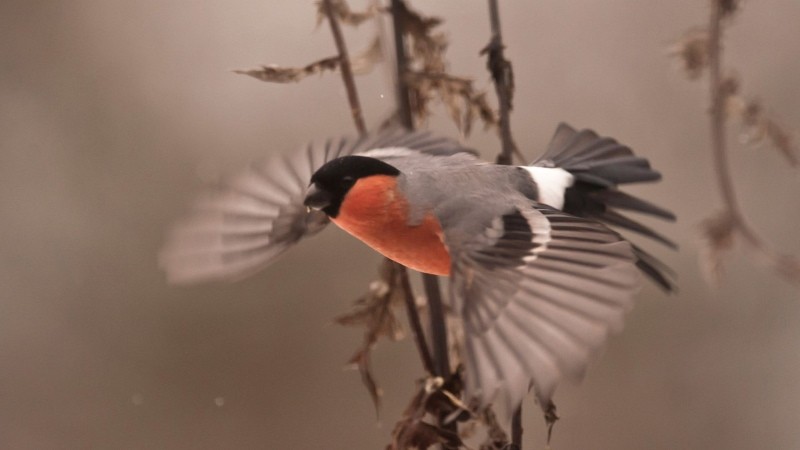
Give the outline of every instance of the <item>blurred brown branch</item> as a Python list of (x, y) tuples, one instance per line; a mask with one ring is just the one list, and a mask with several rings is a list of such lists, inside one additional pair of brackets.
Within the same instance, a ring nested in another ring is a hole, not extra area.
[[(437, 18), (424, 20), (418, 14), (411, 12), (403, 0), (391, 0), (391, 12), (394, 31), (396, 60), (398, 116), (403, 126), (410, 130), (414, 128), (411, 105), (411, 92), (406, 77), (408, 65), (405, 36), (412, 35), (420, 36), (428, 36), (428, 31), (439, 22)], [(428, 274), (422, 274), (423, 282), (429, 310), (431, 339), (433, 350), (433, 375), (447, 379), (451, 376), (451, 372), (447, 338), (448, 331), (445, 318), (444, 306), (437, 276)], [(393, 437), (393, 446), (402, 445), (403, 441), (413, 442), (419, 434), (421, 439), (431, 427), (440, 431), (440, 436), (445, 435), (458, 437), (457, 428), (455, 422), (448, 424), (442, 422), (444, 418), (439, 416), (439, 426), (416, 427), (414, 422), (399, 422)], [(444, 439), (436, 441), (442, 444), (443, 448), (457, 448), (461, 440)]]
[(406, 85), (408, 106), (409, 113), (424, 121), (430, 114), (431, 101), (436, 99), (447, 108), (453, 122), (464, 135), (469, 135), (474, 121), (479, 118), (487, 128), (498, 126), (497, 112), (487, 103), (485, 92), (478, 91), (473, 84), (473, 80), (448, 73), (445, 55), (449, 43), (444, 33), (436, 32), (436, 28), (444, 22), (440, 18), (425, 16), (409, 7), (404, 1), (397, 5), (393, 2), (391, 11), (396, 23), (395, 42), (402, 40), (406, 59), (402, 67), (398, 67), (398, 75)]
[(693, 29), (686, 33), (672, 49), (671, 53), (681, 58), (689, 78), (696, 78), (708, 68), (711, 97), (710, 117), (711, 121), (711, 141), (715, 172), (723, 200), (723, 210), (701, 223), (703, 234), (708, 244), (705, 265), (713, 281), (717, 281), (721, 274), (722, 254), (733, 247), (737, 235), (752, 249), (756, 257), (764, 262), (780, 276), (793, 283), (800, 283), (800, 261), (795, 255), (783, 254), (775, 250), (750, 226), (739, 205), (730, 171), (726, 135), (726, 121), (729, 116), (739, 117), (742, 124), (751, 136), (750, 142), (767, 138), (778, 148), (791, 165), (797, 166), (797, 152), (788, 134), (772, 119), (765, 116), (761, 105), (754, 101), (745, 101), (739, 93), (740, 83), (735, 77), (722, 75), (722, 38), (725, 24), (738, 10), (739, 2), (735, 0), (711, 0), (711, 11), (708, 28), (704, 30)]
[(502, 149), (496, 160), (497, 164), (512, 164), (512, 154), (518, 153), (517, 147), (512, 137), (510, 125), (510, 113), (513, 108), (514, 78), (511, 64), (504, 56), (504, 46), (501, 29), (498, 4), (497, 0), (489, 0), (490, 19), (492, 36), (489, 43), (480, 53), (488, 56), (487, 67), (491, 74), (494, 83), (499, 105), (499, 131), (502, 145)]
[[(489, 13), (492, 35), (488, 44), (480, 53), (487, 55), (487, 68), (491, 74), (494, 83), (499, 106), (499, 131), (502, 148), (496, 159), (497, 164), (510, 165), (513, 161), (513, 155), (519, 153), (511, 133), (510, 120), (510, 113), (513, 107), (514, 81), (513, 72), (511, 64), (504, 56), (504, 46), (500, 21), (498, 0), (488, 0)], [(509, 450), (521, 450), (523, 430), (522, 423), (522, 408), (520, 404), (513, 413), (511, 427), (511, 441), (508, 446)]]
[[(366, 326), (364, 343), (351, 360), (358, 367), (365, 385), (370, 393), (377, 411), (379, 407), (381, 392), (372, 374), (370, 366), (370, 353), (379, 337), (384, 336), (399, 340), (399, 328), (392, 310), (397, 298), (405, 303), (411, 327), (423, 365), (428, 373), (433, 373), (434, 365), (425, 338), (413, 292), (408, 277), (406, 268), (385, 258), (380, 271), (379, 280), (373, 282), (367, 295), (356, 302), (355, 312), (339, 318), (337, 322), (344, 324), (351, 321), (342, 319), (354, 319)], [(362, 136), (367, 133), (345, 42), (338, 24), (339, 18), (351, 17), (351, 24), (357, 25), (360, 21), (354, 20), (346, 3), (342, 0), (322, 0), (320, 7), (329, 21), (341, 64), (341, 70), (355, 126)], [(370, 47), (380, 49), (380, 42)]]
[[(356, 89), (347, 48), (340, 29), (337, 16), (334, 11), (334, 0), (322, 0), (322, 5), (329, 22), (338, 53), (339, 63), (343, 81), (346, 89), (351, 112), (356, 127), (360, 135), (365, 135), (367, 131), (363, 117), (361, 107)], [(336, 1), (338, 5), (347, 5), (342, 1)]]
[(320, 74), (326, 71), (335, 71), (339, 66), (340, 59), (339, 56), (332, 56), (315, 61), (303, 67), (284, 67), (273, 65), (265, 66), (255, 69), (237, 69), (233, 70), (234, 73), (251, 76), (262, 81), (281, 83), (285, 83), (298, 82), (307, 77), (314, 74)]

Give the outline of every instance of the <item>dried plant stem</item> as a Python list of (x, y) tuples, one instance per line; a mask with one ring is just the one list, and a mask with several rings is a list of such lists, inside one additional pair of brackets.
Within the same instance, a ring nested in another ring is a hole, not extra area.
[(435, 369), (434, 373), (438, 376), (448, 379), (452, 375), (449, 361), (445, 312), (441, 298), (441, 294), (438, 277), (428, 274), (423, 274), (423, 283), (426, 296), (428, 303), (431, 326), (431, 337), (433, 345), (434, 365)]
[(726, 211), (732, 227), (778, 274), (795, 283), (800, 283), (800, 262), (795, 256), (780, 254), (772, 249), (747, 222), (738, 204), (729, 165), (725, 129), (726, 114), (725, 107), (730, 93), (721, 72), (722, 47), (721, 43), (724, 14), (722, 0), (712, 0), (709, 30), (709, 76), (711, 96), (711, 140), (715, 171)]
[[(434, 375), (447, 378), (451, 375), (449, 361), (446, 324), (444, 310), (438, 278), (429, 274), (422, 274), (430, 314), (431, 336), (433, 341), (434, 363)], [(413, 129), (414, 125), (410, 104), (409, 92), (406, 80), (407, 60), (402, 19), (402, 13), (407, 7), (402, 0), (391, 0), (391, 9), (393, 21), (397, 76), (397, 94), (398, 116), (402, 124), (408, 129)], [(443, 428), (456, 432), (456, 424), (452, 422)], [(416, 308), (408, 310), (411, 317), (418, 314)]]
[[(518, 152), (512, 136), (510, 126), (510, 112), (512, 108), (513, 86), (513, 75), (511, 65), (504, 57), (504, 47), (502, 36), (499, 13), (498, 0), (488, 0), (492, 36), (486, 50), (488, 57), (487, 66), (491, 73), (498, 98), (499, 110), (499, 126), (502, 148), (496, 159), (497, 164), (511, 164), (513, 160), (513, 154)], [(515, 411), (512, 417), (511, 430), (511, 450), (522, 450), (522, 406), (520, 405)]]
[(354, 80), (351, 64), (346, 45), (344, 41), (337, 17), (334, 12), (334, 8), (332, 0), (323, 0), (325, 13), (328, 19), (337, 49), (340, 61), (340, 70), (347, 93), (348, 100), (354, 122), (359, 134), (363, 135), (367, 133), (366, 127)]
[(416, 345), (424, 367), (426, 371), (430, 374), (436, 373), (436, 367), (429, 348), (426, 342), (422, 324), (411, 287), (407, 269), (403, 266), (399, 264), (387, 259), (385, 263), (393, 265), (392, 270), (395, 271), (396, 277), (399, 277), (404, 296), (410, 326), (414, 335)]
[(504, 58), (504, 47), (501, 30), (498, 4), (497, 0), (489, 0), (489, 8), (492, 37), (485, 50), (488, 55), (487, 66), (491, 72), (498, 98), (499, 108), (499, 128), (502, 145), (502, 150), (496, 160), (498, 164), (512, 164), (512, 155), (518, 151), (515, 143), (514, 143), (510, 128), (510, 112), (512, 108), (513, 84), (513, 75), (510, 63)]
[(414, 128), (413, 118), (411, 112), (410, 100), (408, 86), (405, 80), (408, 69), (403, 29), (402, 12), (407, 8), (402, 0), (391, 0), (391, 12), (393, 20), (393, 33), (395, 46), (397, 79), (396, 83), (397, 109), (398, 116), (401, 123), (405, 128), (410, 129)]
[(517, 409), (512, 417), (511, 431), (511, 445), (510, 450), (522, 450), (522, 438), (523, 434), (522, 419), (522, 410), (521, 405)]
[[(389, 278), (391, 286), (396, 289), (401, 289), (409, 317), (409, 323), (424, 367), (427, 372), (433, 374), (435, 369), (430, 350), (426, 342), (422, 324), (418, 312), (415, 299), (406, 268), (386, 258), (384, 263), (390, 265), (389, 269), (391, 274)], [(349, 56), (334, 9), (332, 0), (323, 0), (324, 10), (331, 27), (332, 32), (340, 61), (340, 68), (355, 126), (360, 135), (365, 135), (367, 131), (355, 83)]]
[[(445, 377), (450, 375), (449, 359), (448, 354), (446, 324), (444, 318), (444, 310), (437, 276), (423, 273), (423, 281), (430, 312), (431, 322), (431, 331), (433, 342), (435, 375)], [(397, 91), (398, 115), (403, 126), (409, 129), (413, 129), (413, 119), (411, 112), (408, 87), (405, 80), (405, 75), (407, 68), (407, 59), (403, 34), (402, 14), (400, 12), (407, 8), (402, 0), (392, 0), (391, 7), (393, 20), (395, 44), (397, 73)]]

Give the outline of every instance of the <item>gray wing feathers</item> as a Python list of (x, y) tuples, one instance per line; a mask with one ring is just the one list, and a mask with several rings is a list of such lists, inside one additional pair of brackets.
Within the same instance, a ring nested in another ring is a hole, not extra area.
[(527, 239), (545, 243), (535, 246), (526, 258), (501, 264), (502, 253), (486, 259), (485, 245), (494, 240), (492, 245), (503, 247), (503, 240), (518, 240), (525, 234), (520, 231), (504, 234), (498, 239), (498, 232), (489, 226), (485, 235), (474, 244), (449, 242), (460, 249), (453, 271), (454, 306), (463, 318), (467, 391), (484, 405), (491, 403), (504, 405), (509, 413), (517, 406), (532, 385), (542, 405), (548, 403), (557, 385), (564, 379), (580, 380), (593, 354), (606, 342), (608, 334), (621, 330), (624, 315), (632, 305), (632, 296), (639, 286), (634, 254), (630, 245), (604, 226), (539, 206), (520, 211), (529, 220), (531, 232)]
[(178, 223), (169, 233), (167, 242), (160, 255), (160, 263), (171, 282), (184, 284), (215, 280), (234, 281), (248, 276), (266, 266), (301, 238), (319, 232), (329, 220), (320, 212), (307, 213), (302, 203), (305, 186), (310, 175), (308, 162), (303, 157), (290, 159), (279, 158), (255, 165), (222, 185), (201, 195), (188, 218)]

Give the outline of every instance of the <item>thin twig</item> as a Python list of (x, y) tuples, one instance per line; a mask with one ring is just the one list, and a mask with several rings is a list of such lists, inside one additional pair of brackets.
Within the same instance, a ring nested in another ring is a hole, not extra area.
[(365, 135), (367, 131), (363, 117), (361, 107), (356, 89), (349, 56), (336, 15), (335, 16), (332, 0), (323, 0), (325, 12), (328, 19), (340, 59), (340, 69), (345, 86), (352, 115), (356, 127), (360, 135)]
[[(384, 263), (389, 265), (390, 276), (388, 281), (393, 288), (402, 290), (409, 317), (409, 322), (424, 368), (428, 373), (433, 374), (436, 369), (428, 346), (426, 342), (424, 333), (406, 268), (386, 258)], [(355, 126), (360, 135), (365, 135), (367, 131), (352, 71), (350, 59), (347, 50), (331, 0), (323, 0), (325, 13), (331, 26), (331, 30), (337, 47), (343, 81), (345, 86), (352, 115)]]
[(393, 22), (393, 31), (395, 47), (397, 79), (396, 81), (397, 93), (397, 104), (398, 114), (401, 124), (406, 128), (410, 130), (414, 128), (413, 118), (411, 113), (410, 100), (408, 86), (405, 80), (405, 75), (407, 71), (407, 61), (402, 19), (403, 15), (402, 13), (407, 8), (402, 0), (391, 0), (391, 11)]
[[(437, 276), (423, 273), (423, 281), (430, 311), (431, 331), (433, 342), (435, 375), (444, 377), (448, 377), (451, 373), (447, 347), (447, 336), (443, 305)], [(402, 0), (392, 0), (391, 5), (394, 29), (397, 75), (397, 91), (398, 115), (403, 126), (409, 129), (413, 129), (413, 118), (411, 114), (409, 92), (404, 75), (407, 69), (407, 62), (402, 19), (402, 11), (407, 8)]]
[[(484, 51), (488, 56), (487, 67), (492, 75), (498, 99), (499, 109), (499, 126), (502, 148), (496, 159), (497, 164), (503, 164), (508, 165), (512, 163), (514, 154), (518, 152), (511, 133), (510, 124), (510, 112), (512, 108), (513, 86), (513, 74), (510, 62), (505, 59), (499, 13), (498, 0), (489, 0), (489, 9), (492, 37)], [(511, 431), (511, 448), (515, 450), (522, 450), (522, 405), (520, 404), (512, 416)]]
[(435, 374), (447, 380), (452, 374), (449, 360), (447, 338), (447, 332), (444, 307), (441, 298), (441, 293), (437, 275), (423, 274), (423, 285), (428, 302), (431, 327), (431, 336), (433, 347)]
[(502, 39), (498, 4), (497, 0), (489, 0), (489, 7), (492, 37), (488, 45), (483, 51), (488, 54), (487, 67), (492, 75), (499, 103), (499, 128), (502, 145), (502, 150), (496, 160), (498, 164), (511, 164), (513, 154), (518, 152), (512, 137), (510, 127), (510, 112), (512, 108), (512, 101), (514, 86), (513, 74), (511, 64), (504, 56), (504, 45)]
[[(448, 379), (451, 373), (449, 362), (447, 339), (447, 331), (443, 304), (438, 279), (435, 275), (422, 274), (430, 315), (431, 335), (433, 342), (435, 375)], [(410, 130), (414, 127), (411, 111), (409, 93), (405, 75), (407, 71), (407, 58), (404, 37), (404, 29), (402, 21), (402, 12), (407, 8), (403, 0), (391, 0), (391, 9), (393, 21), (396, 57), (398, 117), (403, 125)], [(457, 427), (455, 422), (444, 426), (446, 430), (457, 432)], [(417, 314), (416, 308), (409, 313)]]
[(393, 275), (399, 278), (400, 282), (405, 298), (405, 302), (410, 326), (414, 335), (416, 345), (425, 369), (430, 375), (436, 372), (434, 361), (429, 348), (426, 342), (422, 324), (411, 287), (407, 269), (403, 266), (397, 263), (387, 259), (385, 263), (393, 265), (391, 269), (395, 274)]
[(522, 450), (522, 438), (523, 434), (522, 419), (522, 409), (521, 404), (516, 410), (512, 416), (511, 433), (511, 450)]
[(722, 28), (724, 17), (724, 0), (712, 0), (709, 29), (709, 76), (711, 95), (711, 137), (714, 166), (723, 201), (733, 228), (777, 273), (793, 283), (800, 283), (800, 261), (794, 255), (780, 254), (771, 248), (748, 223), (738, 204), (729, 165), (725, 129), (726, 102), (731, 93), (730, 83), (723, 79), (721, 71), (722, 47), (721, 49)]

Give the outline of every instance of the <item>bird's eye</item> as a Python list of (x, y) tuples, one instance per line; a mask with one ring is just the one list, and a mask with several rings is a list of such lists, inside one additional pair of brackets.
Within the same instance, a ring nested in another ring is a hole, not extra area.
[(342, 181), (346, 184), (352, 184), (355, 182), (355, 178), (352, 176), (344, 176), (342, 179)]

